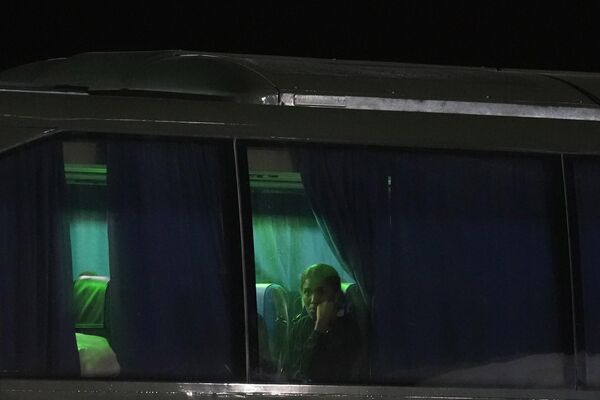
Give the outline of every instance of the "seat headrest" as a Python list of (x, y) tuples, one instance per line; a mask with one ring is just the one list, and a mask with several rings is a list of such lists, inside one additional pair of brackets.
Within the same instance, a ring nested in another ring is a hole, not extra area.
[(77, 279), (74, 283), (73, 298), (76, 326), (78, 328), (104, 328), (104, 315), (106, 290), (109, 281), (107, 277), (84, 276)]

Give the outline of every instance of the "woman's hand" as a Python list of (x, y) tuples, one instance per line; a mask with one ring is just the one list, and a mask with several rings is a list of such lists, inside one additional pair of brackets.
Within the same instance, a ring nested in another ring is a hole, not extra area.
[(325, 301), (318, 304), (316, 312), (316, 321), (314, 330), (324, 333), (328, 332), (331, 328), (337, 317), (337, 307), (335, 302), (331, 301)]

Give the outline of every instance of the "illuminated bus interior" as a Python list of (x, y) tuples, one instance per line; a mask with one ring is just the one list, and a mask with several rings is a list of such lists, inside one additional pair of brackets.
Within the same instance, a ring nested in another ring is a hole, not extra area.
[[(299, 173), (294, 171), (289, 153), (283, 151), (283, 156), (267, 149), (252, 152), (249, 174), (252, 208), (252, 225), (256, 278), (256, 296), (258, 315), (258, 331), (260, 362), (259, 370), (269, 371), (272, 377), (280, 367), (287, 347), (288, 325), (293, 317), (302, 312), (300, 296), (300, 276), (305, 267), (318, 262), (333, 265), (340, 274), (344, 291), (355, 284), (353, 278), (342, 269), (323, 236), (304, 193)], [(74, 288), (74, 302), (77, 332), (97, 335), (110, 340), (108, 308), (106, 301), (110, 279), (107, 207), (105, 145), (89, 142), (65, 142), (63, 146), (65, 161), (65, 173), (69, 202), (69, 226)], [(273, 160), (277, 163), (268, 171), (262, 170), (264, 159)]]

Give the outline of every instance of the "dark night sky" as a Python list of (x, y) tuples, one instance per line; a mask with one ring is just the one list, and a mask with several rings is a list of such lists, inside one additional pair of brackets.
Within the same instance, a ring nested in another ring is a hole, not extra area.
[(572, 0), (556, 6), (552, 3), (496, 2), (481, 0), (477, 6), (456, 2), (394, 2), (394, 6), (364, 1), (361, 6), (314, 6), (307, 2), (277, 7), (246, 5), (242, 8), (232, 5), (180, 7), (172, 0), (161, 4), (130, 6), (82, 2), (77, 6), (62, 7), (50, 2), (42, 7), (22, 6), (4, 11), (1, 27), (0, 69), (40, 59), (67, 56), (87, 51), (171, 49), (348, 59), (356, 59), (435, 64), (587, 71), (600, 72), (600, 7), (592, 2), (585, 3)]

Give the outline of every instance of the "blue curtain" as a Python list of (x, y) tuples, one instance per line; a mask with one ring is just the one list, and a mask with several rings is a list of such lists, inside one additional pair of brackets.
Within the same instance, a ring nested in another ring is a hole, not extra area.
[[(565, 250), (564, 219), (560, 158), (541, 157), (413, 152), (389, 152), (351, 149), (303, 148), (296, 151), (296, 158), (306, 192), (319, 224), (336, 255), (361, 286), (371, 304), (371, 337), (370, 344), (371, 382), (414, 384), (445, 372), (539, 354), (553, 354), (560, 364), (571, 345), (568, 305), (570, 298), (564, 282), (568, 277), (568, 261)], [(545, 367), (538, 358), (529, 360), (524, 372)], [(562, 385), (564, 377), (552, 377), (539, 385)], [(500, 385), (512, 384), (505, 380)]]
[(376, 348), (373, 360), (374, 378), (381, 381), (414, 382), (449, 369), (464, 368), (492, 361), (503, 361), (538, 353), (567, 353), (570, 329), (561, 307), (569, 302), (561, 285), (561, 269), (567, 272), (568, 260), (561, 258), (563, 219), (559, 159), (509, 156), (406, 153), (396, 155), (391, 165), (391, 192), (393, 234), (391, 263), (378, 269), (373, 320)]
[(373, 290), (374, 274), (379, 264), (385, 263), (389, 253), (389, 208), (388, 177), (385, 154), (352, 149), (299, 148), (295, 150), (296, 164), (301, 174), (303, 186), (317, 221), (328, 243), (342, 266), (360, 287), (364, 300), (369, 304)]
[(585, 383), (591, 387), (600, 387), (600, 369), (597, 360), (600, 356), (600, 311), (598, 297), (600, 286), (600, 268), (599, 264), (600, 256), (600, 160), (592, 158), (581, 158), (572, 160), (574, 195), (575, 200), (573, 215), (577, 217), (574, 226), (574, 237), (578, 237), (578, 247), (574, 246), (573, 249), (580, 261), (582, 284), (585, 348), (588, 362), (586, 368), (587, 375)]
[(229, 215), (236, 215), (236, 209), (227, 206), (235, 195), (229, 163), (225, 159), (224, 150), (217, 145), (190, 143), (126, 141), (108, 143), (107, 148), (107, 175), (111, 293), (110, 309), (112, 342), (122, 367), (122, 376), (145, 378), (223, 380), (238, 379), (243, 358), (243, 330), (234, 328), (243, 316), (243, 310), (232, 299), (232, 292), (240, 292), (241, 287), (232, 287), (232, 274), (239, 275), (238, 264), (232, 272), (230, 252), (225, 252), (230, 226)]
[(31, 377), (71, 377), (79, 375), (79, 367), (71, 302), (72, 294), (72, 283), (68, 223), (66, 215), (64, 166), (62, 155), (62, 144), (58, 141), (46, 141), (0, 157), (0, 376)]

